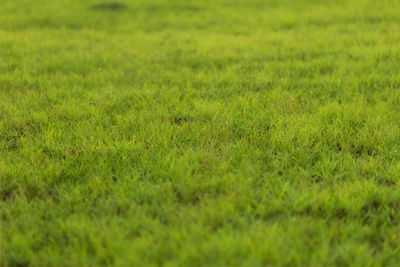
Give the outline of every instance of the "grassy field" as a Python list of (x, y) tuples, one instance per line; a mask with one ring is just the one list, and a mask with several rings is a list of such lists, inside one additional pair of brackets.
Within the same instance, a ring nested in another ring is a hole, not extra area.
[(162, 0), (123, 0), (117, 3), (98, 0), (0, 0), (0, 266), (400, 266), (400, 1), (335, 0), (231, 0), (202, 1)]

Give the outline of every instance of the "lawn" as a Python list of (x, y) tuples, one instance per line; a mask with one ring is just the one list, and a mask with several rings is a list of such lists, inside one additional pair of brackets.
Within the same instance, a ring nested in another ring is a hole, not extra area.
[(100, 0), (0, 0), (0, 266), (342, 266), (400, 266), (400, 0), (230, 0), (122, 0), (107, 2)]

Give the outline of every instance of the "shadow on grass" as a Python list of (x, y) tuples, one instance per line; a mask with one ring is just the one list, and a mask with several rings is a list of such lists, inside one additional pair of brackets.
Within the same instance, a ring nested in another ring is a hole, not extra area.
[(102, 2), (92, 5), (91, 8), (95, 10), (103, 10), (118, 11), (123, 10), (127, 8), (127, 5), (123, 3), (119, 2), (115, 2), (109, 1), (111, 2)]

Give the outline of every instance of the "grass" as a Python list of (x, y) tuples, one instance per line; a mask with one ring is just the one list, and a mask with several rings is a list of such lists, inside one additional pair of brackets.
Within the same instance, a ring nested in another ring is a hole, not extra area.
[(375, 266), (400, 266), (400, 32), (399, 1), (237, 0), (233, 1), (127, 0), (116, 2), (65, 0), (1, 0), (0, 16), (0, 266)]

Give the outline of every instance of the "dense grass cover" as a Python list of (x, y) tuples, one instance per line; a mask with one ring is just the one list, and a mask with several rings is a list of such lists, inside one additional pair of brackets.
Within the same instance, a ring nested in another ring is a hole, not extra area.
[(0, 266), (233, 266), (400, 266), (400, 1), (237, 0), (233, 1), (129, 0), (114, 2), (71, 0), (0, 0), (0, 223)]

